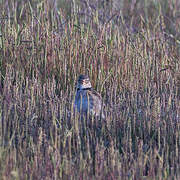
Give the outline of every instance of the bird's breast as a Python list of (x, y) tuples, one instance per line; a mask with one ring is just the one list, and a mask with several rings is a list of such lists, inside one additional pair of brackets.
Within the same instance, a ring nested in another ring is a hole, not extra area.
[(81, 111), (85, 112), (89, 110), (87, 109), (92, 109), (93, 107), (93, 100), (91, 94), (90, 94), (86, 91), (78, 91), (75, 98), (75, 105), (78, 110), (79, 111)]

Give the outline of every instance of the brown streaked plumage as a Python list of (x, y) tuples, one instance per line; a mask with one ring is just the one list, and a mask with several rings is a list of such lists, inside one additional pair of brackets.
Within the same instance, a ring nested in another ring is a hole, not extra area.
[(101, 95), (93, 89), (90, 81), (88, 76), (86, 75), (80, 75), (77, 82), (77, 89), (76, 93), (74, 106), (75, 110), (82, 114), (86, 114), (88, 113), (91, 115), (96, 116), (100, 116), (103, 118), (105, 118), (104, 114), (102, 111), (103, 104), (102, 101)]

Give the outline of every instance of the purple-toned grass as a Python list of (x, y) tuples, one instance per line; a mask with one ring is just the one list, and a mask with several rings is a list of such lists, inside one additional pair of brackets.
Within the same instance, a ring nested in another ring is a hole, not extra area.
[[(112, 1), (65, 1), (37, 1), (29, 2), (17, 0), (6, 3), (0, 3), (0, 95), (0, 178), (5, 179), (136, 179), (180, 179), (180, 172), (180, 62), (180, 41), (179, 37), (180, 21), (178, 14), (180, 10), (180, 2), (171, 0), (155, 2), (151, 1), (121, 1), (121, 7), (116, 0)], [(73, 103), (75, 91), (75, 82), (78, 75), (88, 73), (93, 86), (102, 95), (105, 107), (106, 120), (90, 118), (91, 125), (86, 123), (87, 119), (73, 113)]]

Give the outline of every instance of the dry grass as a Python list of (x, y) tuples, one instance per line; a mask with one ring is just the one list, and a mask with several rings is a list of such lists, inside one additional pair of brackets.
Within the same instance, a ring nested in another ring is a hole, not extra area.
[[(118, 1), (67, 1), (61, 0), (52, 2), (45, 0), (23, 1), (18, 0), (6, 2), (0, 1), (0, 95), (0, 178), (5, 179), (136, 179), (180, 179), (180, 76), (179, 72), (180, 68), (179, 58), (180, 50), (180, 20), (179, 16), (180, 4), (178, 0), (154, 1), (120, 1), (121, 6), (118, 5)], [(72, 103), (75, 91), (74, 87), (77, 76), (81, 73), (88, 73), (95, 89), (101, 93), (105, 104), (106, 122), (98, 118), (98, 122), (88, 127), (78, 116), (74, 116), (72, 112)]]

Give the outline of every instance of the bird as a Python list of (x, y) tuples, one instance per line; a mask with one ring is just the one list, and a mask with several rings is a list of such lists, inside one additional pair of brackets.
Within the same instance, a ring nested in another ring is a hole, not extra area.
[(89, 114), (92, 116), (98, 117), (102, 117), (103, 120), (105, 117), (103, 110), (103, 103), (101, 95), (93, 89), (90, 81), (88, 75), (84, 75), (80, 74), (76, 84), (76, 90), (74, 107), (75, 111), (77, 111), (81, 114)]

